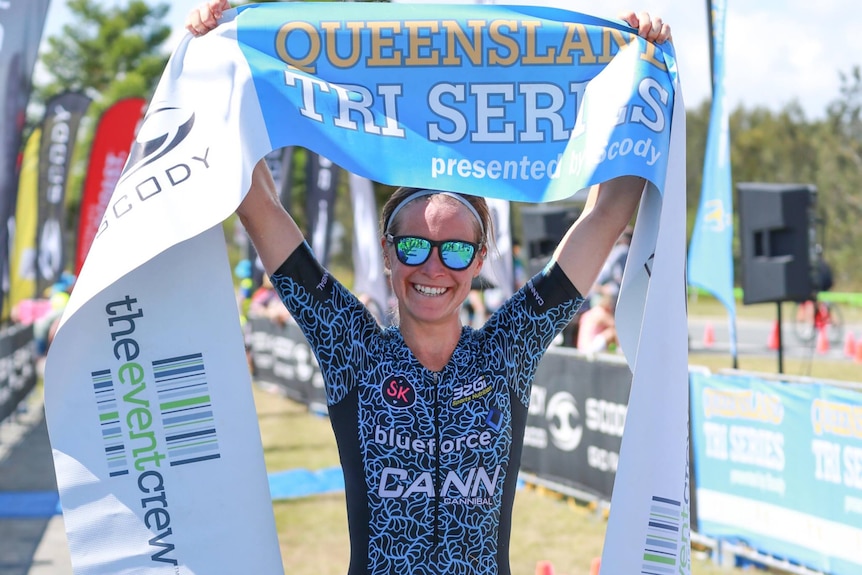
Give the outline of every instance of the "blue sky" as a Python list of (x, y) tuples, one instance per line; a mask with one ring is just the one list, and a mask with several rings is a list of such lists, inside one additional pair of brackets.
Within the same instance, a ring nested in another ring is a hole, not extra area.
[[(726, 86), (731, 105), (764, 106), (776, 111), (794, 99), (800, 103), (810, 119), (822, 118), (829, 102), (839, 97), (839, 72), (849, 73), (853, 66), (862, 66), (862, 44), (858, 30), (862, 21), (856, 0), (820, 0), (815, 4), (801, 0), (728, 0)], [(646, 10), (660, 15), (671, 24), (681, 72), (684, 99), (688, 106), (698, 105), (708, 97), (710, 89), (706, 2), (702, 0), (485, 0), (486, 4), (546, 5), (614, 19), (624, 9)], [(169, 23), (176, 28), (173, 44), (182, 32), (182, 24), (188, 11), (199, 4), (201, 0), (172, 0)], [(64, 0), (52, 0), (45, 34), (56, 33), (68, 15)], [(438, 4), (471, 3), (467, 0), (436, 0)], [(105, 4), (116, 4), (119, 0), (105, 0)]]

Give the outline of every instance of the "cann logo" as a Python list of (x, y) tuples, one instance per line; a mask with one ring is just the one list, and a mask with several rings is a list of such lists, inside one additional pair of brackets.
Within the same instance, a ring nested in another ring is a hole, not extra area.
[(412, 406), (415, 401), (415, 391), (412, 385), (402, 376), (393, 376), (385, 379), (382, 388), (382, 396), (385, 402), (392, 407), (401, 408), (406, 408)]

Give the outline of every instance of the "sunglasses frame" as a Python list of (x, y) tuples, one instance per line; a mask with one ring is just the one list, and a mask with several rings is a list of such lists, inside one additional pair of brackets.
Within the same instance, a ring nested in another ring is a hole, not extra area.
[[(442, 264), (447, 268), (454, 271), (462, 271), (468, 269), (475, 259), (482, 246), (478, 243), (455, 239), (437, 240), (437, 241), (416, 235), (404, 235), (394, 236), (389, 232), (385, 236), (386, 241), (395, 247), (396, 257), (401, 264), (411, 267), (417, 267), (427, 262), (430, 257), (433, 250), (436, 246), (438, 256)], [(430, 245), (427, 256), (420, 262), (414, 263), (409, 263), (402, 260), (400, 251), (397, 246), (398, 240), (409, 238), (421, 240), (429, 243)], [(469, 245), (474, 249), (469, 260), (463, 268), (456, 268), (451, 266), (444, 260), (442, 248), (444, 244), (450, 243), (450, 242)]]

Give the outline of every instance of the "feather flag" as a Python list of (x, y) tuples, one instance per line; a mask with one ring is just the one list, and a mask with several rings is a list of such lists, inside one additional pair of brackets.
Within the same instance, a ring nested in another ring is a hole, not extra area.
[(705, 156), (701, 197), (688, 252), (688, 284), (704, 289), (713, 294), (726, 308), (729, 321), (731, 354), (736, 362), (737, 350), (735, 298), (733, 290), (734, 266), (732, 253), (733, 231), (733, 215), (728, 101), (724, 84), (724, 41), (726, 10), (726, 0), (712, 0), (713, 84), (714, 89)]

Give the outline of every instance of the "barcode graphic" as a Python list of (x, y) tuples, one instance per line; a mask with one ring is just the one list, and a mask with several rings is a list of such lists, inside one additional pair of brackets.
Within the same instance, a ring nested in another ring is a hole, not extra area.
[(128, 474), (128, 464), (125, 444), (122, 439), (122, 430), (115, 388), (110, 369), (91, 372), (91, 379), (93, 384), (100, 425), (109, 473), (109, 477), (113, 477)]
[(219, 458), (220, 456), (211, 403), (202, 354), (193, 354), (156, 361), (152, 363), (163, 427), (171, 467)]
[(641, 575), (668, 575), (676, 572), (676, 566), (678, 554), (678, 545), (682, 520), (682, 507), (681, 502), (653, 495), (651, 505)]

